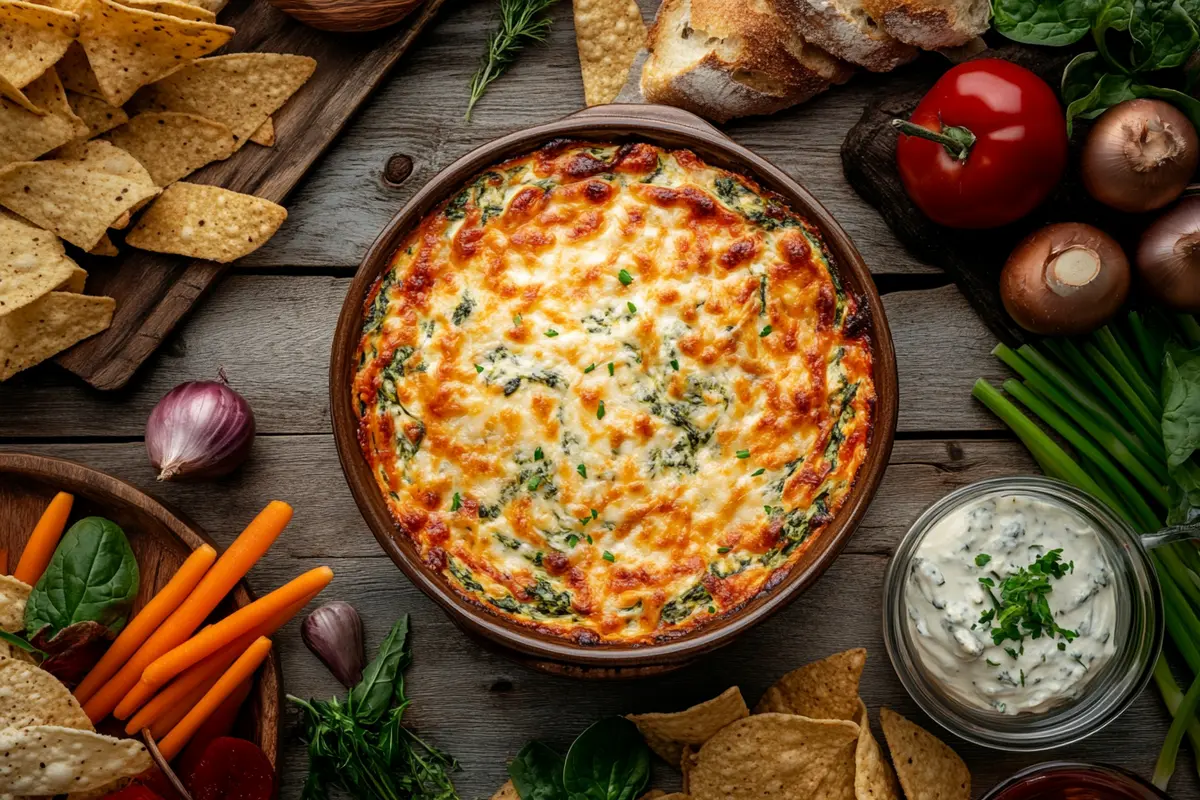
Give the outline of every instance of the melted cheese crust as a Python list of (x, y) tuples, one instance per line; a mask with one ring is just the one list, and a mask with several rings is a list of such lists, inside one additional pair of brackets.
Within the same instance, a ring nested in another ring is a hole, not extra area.
[(360, 443), (400, 530), (415, 542), (427, 566), (475, 604), (528, 626), (587, 644), (666, 641), (729, 613), (778, 583), (841, 506), (867, 453), (875, 399), (870, 348), (857, 299), (842, 290), (816, 230), (747, 178), (709, 166), (689, 151), (669, 151), (647, 144), (558, 143), (493, 167), (425, 217), (400, 248), (368, 296), (353, 395), (360, 417)]

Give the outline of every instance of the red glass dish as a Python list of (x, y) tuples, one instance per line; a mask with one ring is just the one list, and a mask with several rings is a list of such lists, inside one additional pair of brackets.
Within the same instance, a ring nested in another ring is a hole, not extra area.
[(1168, 795), (1137, 776), (1113, 766), (1075, 762), (1047, 762), (1023, 770), (992, 789), (982, 800), (1170, 800)]

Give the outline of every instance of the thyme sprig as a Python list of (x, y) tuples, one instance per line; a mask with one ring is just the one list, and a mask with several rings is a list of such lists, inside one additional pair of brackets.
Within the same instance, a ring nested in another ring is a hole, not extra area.
[(500, 25), (489, 37), (487, 51), (471, 81), (469, 104), (464, 118), (469, 121), (473, 107), (487, 90), (491, 83), (503, 75), (515, 61), (518, 54), (525, 46), (545, 41), (549, 33), (552, 21), (546, 13), (557, 0), (500, 0)]

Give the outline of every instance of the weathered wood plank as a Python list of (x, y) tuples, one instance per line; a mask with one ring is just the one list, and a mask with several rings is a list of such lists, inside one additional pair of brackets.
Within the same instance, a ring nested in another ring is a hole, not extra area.
[[(495, 21), (496, 5), (485, 0), (449, 4), (433, 27), (428, 30), (319, 166), (291, 196), (287, 225), (271, 243), (239, 263), (243, 267), (353, 267), (391, 215), (425, 182), (454, 159), (498, 136), (580, 110), (584, 104), (569, 3), (555, 8), (555, 24), (547, 44), (526, 49), (512, 70), (495, 83), (476, 109), (470, 122), (463, 121), (469, 82)], [(876, 273), (935, 273), (900, 247), (877, 213), (858, 197), (843, 178), (839, 152), (841, 142), (868, 102), (917, 80), (922, 73), (945, 63), (933, 57), (927, 62), (885, 77), (861, 75), (806, 105), (773, 116), (734, 122), (725, 128), (734, 139), (758, 151), (805, 184), (845, 226)], [(384, 163), (396, 152), (413, 158), (414, 172), (398, 190), (387, 187), (380, 181)], [(651, 19), (657, 0), (640, 0), (645, 18)]]
[[(123, 391), (107, 393), (96, 392), (50, 364), (35, 368), (0, 386), (0, 437), (141, 436), (151, 408), (168, 390), (184, 380), (212, 379), (221, 367), (254, 408), (261, 433), (314, 433), (330, 431), (327, 388), (328, 359), (335, 322), (349, 279), (320, 276), (232, 276), (228, 279)], [(900, 431), (909, 432), (999, 429), (1000, 423), (970, 398), (970, 385), (979, 374), (994, 380), (1004, 377), (1004, 368), (988, 354), (993, 340), (954, 287), (891, 294), (884, 298), (897, 347), (901, 378)]]
[[(672, 710), (709, 697), (732, 684), (740, 685), (751, 704), (778, 675), (802, 663), (853, 646), (867, 646), (870, 656), (861, 691), (873, 715), (885, 703), (929, 726), (897, 681), (882, 647), (878, 601), (886, 560), (899, 537), (924, 506), (955, 486), (985, 477), (1031, 471), (1031, 463), (1015, 444), (1004, 442), (900, 442), (877, 501), (850, 547), (812, 590), (783, 612), (729, 647), (672, 676), (635, 682), (589, 683), (532, 673), (486, 651), (461, 634), (435, 606), (411, 586), (373, 543), (338, 473), (330, 437), (269, 437), (258, 442), (252, 468), (231, 480), (209, 485), (154, 485), (137, 444), (36, 445), (24, 449), (74, 458), (133, 481), (195, 518), (220, 542), (226, 545), (255, 510), (273, 496), (293, 500), (298, 510), (293, 524), (249, 578), (259, 591), (278, 585), (318, 561), (330, 564), (337, 575), (326, 597), (350, 600), (364, 615), (370, 648), (375, 648), (395, 617), (412, 613), (416, 658), (408, 686), (414, 703), (410, 718), (426, 736), (461, 758), (464, 770), (456, 780), (463, 798), (487, 796), (504, 780), (504, 764), (529, 738), (541, 738), (560, 748), (597, 717), (637, 710)], [(1168, 722), (1157, 696), (1150, 690), (1118, 722), (1089, 741), (1055, 752), (1055, 757), (1114, 761), (1148, 776)], [(336, 682), (303, 647), (294, 622), (276, 639), (283, 659), (286, 691), (302, 696), (327, 697), (339, 691)], [(975, 771), (976, 797), (1003, 776), (1046, 756), (996, 754), (955, 741), (955, 746)], [(305, 767), (304, 754), (291, 721), (284, 728), (283, 798), (297, 798)], [(1189, 755), (1182, 758), (1173, 791), (1176, 798), (1200, 798)], [(677, 785), (675, 772), (660, 764), (657, 781), (667, 789)]]

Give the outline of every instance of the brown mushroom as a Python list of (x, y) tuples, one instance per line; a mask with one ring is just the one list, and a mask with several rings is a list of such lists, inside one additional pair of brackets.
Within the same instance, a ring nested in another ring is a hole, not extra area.
[(1113, 238), (1096, 228), (1082, 223), (1058, 223), (1044, 227), (1027, 237), (1013, 250), (1003, 269), (1000, 280), (1000, 293), (1006, 310), (1022, 328), (1042, 335), (1071, 335), (1089, 332), (1101, 326), (1115, 314), (1128, 296), (1131, 280), (1130, 264), (1120, 246)]

